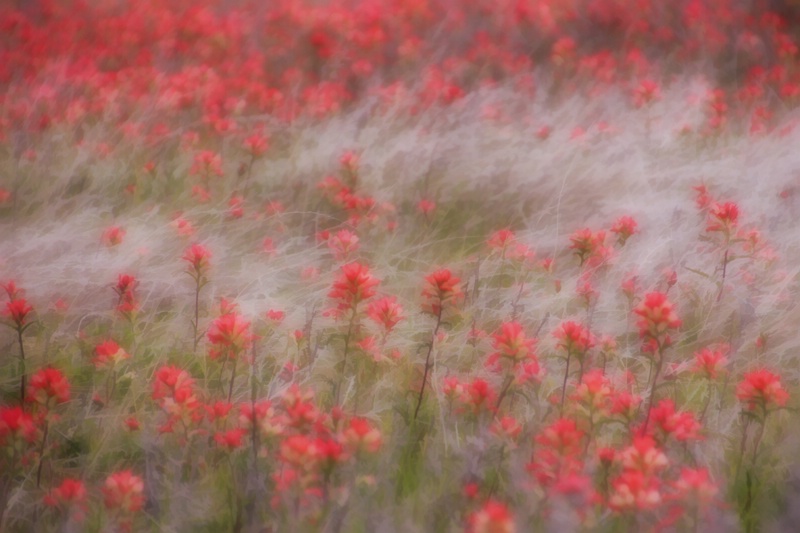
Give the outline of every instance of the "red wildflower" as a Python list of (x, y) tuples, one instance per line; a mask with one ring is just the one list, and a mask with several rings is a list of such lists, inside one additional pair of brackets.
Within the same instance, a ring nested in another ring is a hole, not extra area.
[(494, 232), (487, 242), (488, 247), (493, 250), (499, 250), (501, 253), (505, 254), (506, 249), (515, 242), (515, 234), (509, 229), (504, 229)]
[(369, 318), (384, 328), (386, 333), (390, 332), (403, 317), (403, 310), (401, 305), (397, 303), (397, 298), (393, 296), (387, 296), (374, 301), (369, 304), (367, 310), (367, 314)]
[(96, 368), (112, 368), (118, 363), (130, 357), (131, 356), (113, 340), (107, 340), (95, 347), (95, 356), (92, 361)]
[(423, 298), (427, 300), (423, 305), (423, 310), (435, 315), (439, 315), (446, 308), (452, 306), (456, 306), (463, 294), (459, 284), (461, 279), (454, 276), (449, 269), (440, 269), (429, 275), (425, 279), (426, 285), (422, 292)]
[(208, 268), (211, 255), (210, 251), (205, 247), (199, 244), (192, 244), (183, 254), (182, 259), (188, 262), (191, 268), (190, 273), (194, 276), (199, 277), (203, 275)]
[(328, 238), (327, 243), (336, 260), (339, 261), (345, 261), (359, 249), (359, 239), (356, 234), (344, 228)]
[(342, 439), (345, 444), (352, 453), (355, 453), (362, 450), (371, 453), (376, 453), (380, 448), (382, 444), (382, 437), (380, 431), (371, 424), (365, 418), (355, 417), (350, 420), (348, 427), (343, 432)]
[(467, 533), (516, 533), (516, 528), (513, 517), (510, 512), (507, 506), (499, 502), (492, 500), (488, 500), (480, 510), (474, 512), (469, 516), (468, 521)]
[(738, 384), (736, 394), (739, 400), (744, 403), (744, 408), (748, 411), (754, 411), (758, 408), (764, 415), (771, 409), (776, 407), (779, 408), (785, 406), (788, 401), (789, 397), (788, 393), (783, 389), (779, 376), (765, 369), (759, 369), (745, 374), (743, 380)]
[(31, 414), (25, 411), (19, 406), (10, 407), (4, 406), (0, 406), (0, 446), (6, 446), (11, 441), (22, 440), (29, 444), (33, 444), (39, 440), (39, 430)]
[(715, 349), (707, 348), (703, 349), (695, 353), (695, 363), (693, 370), (707, 379), (711, 380), (715, 379), (727, 362), (727, 358), (725, 356), (726, 348), (719, 348)]
[(636, 220), (629, 216), (623, 216), (616, 220), (616, 221), (611, 228), (611, 232), (617, 235), (618, 242), (622, 247), (631, 236), (637, 233), (637, 224)]
[(214, 320), (209, 328), (207, 335), (209, 341), (214, 347), (210, 356), (214, 358), (224, 355), (233, 358), (242, 351), (248, 347), (252, 337), (249, 331), (250, 322), (245, 320), (241, 315), (235, 312), (232, 312), (221, 315)]
[(241, 428), (236, 428), (225, 431), (214, 433), (214, 441), (221, 447), (225, 448), (230, 451), (240, 448), (243, 444), (243, 437), (248, 434), (247, 429)]
[(581, 358), (590, 349), (595, 346), (595, 337), (586, 326), (578, 322), (572, 321), (564, 321), (556, 330), (553, 335), (558, 341), (557, 346), (569, 354), (575, 355)]
[(85, 504), (87, 496), (85, 484), (79, 480), (71, 478), (65, 478), (58, 487), (53, 489), (45, 496), (44, 501), (45, 505), (52, 506), (59, 506), (68, 507), (74, 504), (81, 505)]
[(144, 486), (143, 480), (138, 476), (133, 474), (130, 470), (125, 470), (113, 473), (106, 479), (103, 489), (104, 502), (107, 509), (118, 510), (124, 513), (133, 513), (140, 510), (143, 506), (144, 500), (143, 492)]
[(523, 329), (522, 325), (517, 322), (505, 322), (501, 326), (499, 331), (492, 336), (493, 341), (492, 346), (496, 351), (490, 355), (487, 361), (487, 365), (495, 366), (501, 361), (509, 361), (513, 366), (520, 362), (535, 357), (533, 351), (537, 339), (527, 337)]
[(124, 238), (126, 234), (125, 230), (118, 226), (112, 226), (103, 231), (101, 239), (102, 243), (106, 246), (110, 247), (115, 246), (121, 243)]
[(670, 344), (669, 331), (679, 328), (682, 323), (674, 310), (674, 306), (667, 298), (666, 294), (659, 292), (652, 292), (647, 294), (633, 312), (640, 317), (637, 322), (640, 336), (646, 341), (661, 342), (663, 347)]
[(223, 172), (221, 166), (222, 160), (220, 155), (207, 150), (199, 151), (194, 157), (194, 161), (189, 171), (189, 175), (198, 175), (207, 180), (213, 174), (219, 176), (223, 176)]
[(32, 306), (30, 306), (24, 298), (16, 298), (6, 303), (5, 309), (3, 314), (9, 318), (13, 322), (15, 329), (22, 330), (27, 324), (28, 320), (28, 316), (33, 310)]
[(68, 401), (70, 397), (70, 385), (67, 379), (60, 370), (50, 367), (46, 367), (35, 373), (31, 378), (27, 397), (26, 401), (34, 401), (46, 406), (48, 405), (50, 400), (54, 398), (56, 405)]
[(721, 232), (728, 236), (732, 235), (738, 222), (739, 212), (738, 204), (732, 202), (718, 203), (714, 202), (710, 207), (706, 231), (711, 232)]
[(351, 310), (355, 311), (359, 303), (370, 298), (375, 295), (375, 288), (380, 282), (371, 275), (367, 266), (357, 262), (353, 262), (345, 265), (341, 268), (342, 272), (340, 276), (334, 283), (332, 289), (327, 296), (338, 301), (337, 308), (341, 311)]

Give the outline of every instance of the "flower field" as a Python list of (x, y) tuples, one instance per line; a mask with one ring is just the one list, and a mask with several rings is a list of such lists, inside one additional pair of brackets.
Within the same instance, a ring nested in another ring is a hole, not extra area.
[(0, 532), (354, 532), (795, 532), (800, 522), (798, 277), (800, 273), (800, 1), (756, 0), (302, 0), (120, 1), (41, 0), (3, 3), (0, 18)]

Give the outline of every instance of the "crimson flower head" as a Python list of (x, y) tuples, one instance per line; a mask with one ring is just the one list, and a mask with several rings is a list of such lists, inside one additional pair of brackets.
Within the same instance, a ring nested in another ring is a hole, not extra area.
[(618, 242), (622, 247), (632, 235), (636, 234), (638, 225), (635, 219), (629, 216), (622, 216), (614, 223), (610, 231), (617, 235)]
[(722, 203), (714, 203), (710, 206), (706, 231), (711, 232), (721, 232), (730, 236), (737, 225), (739, 214), (739, 209), (737, 204), (733, 202), (726, 202)]
[(371, 275), (368, 267), (358, 262), (353, 262), (345, 265), (341, 268), (342, 272), (338, 279), (334, 283), (332, 288), (328, 295), (331, 298), (338, 301), (337, 307), (340, 311), (355, 310), (359, 303), (370, 298), (376, 294), (375, 288), (380, 282)]
[(9, 318), (13, 323), (16, 329), (20, 330), (26, 326), (28, 322), (28, 316), (33, 310), (32, 306), (30, 306), (24, 298), (18, 298), (7, 302), (3, 314)]
[(656, 81), (649, 79), (644, 79), (634, 88), (633, 95), (634, 104), (638, 109), (660, 98), (660, 86)]
[(680, 327), (682, 322), (675, 311), (674, 306), (667, 298), (667, 294), (660, 292), (651, 292), (646, 295), (643, 300), (633, 312), (639, 317), (637, 324), (640, 335), (645, 341), (659, 343), (665, 346), (670, 344), (669, 332)]
[(516, 533), (516, 528), (513, 517), (507, 506), (499, 502), (493, 500), (489, 500), (484, 504), (482, 508), (474, 512), (469, 516), (468, 521), (467, 533)]
[(95, 356), (92, 362), (98, 368), (112, 368), (118, 363), (130, 357), (131, 356), (114, 341), (109, 339), (98, 345), (95, 349)]
[(177, 404), (189, 404), (196, 405), (197, 401), (194, 395), (194, 381), (186, 370), (174, 366), (162, 366), (156, 372), (156, 379), (153, 385), (152, 399), (164, 405), (167, 398)]
[(268, 140), (265, 136), (255, 133), (245, 139), (243, 143), (244, 148), (250, 153), (253, 158), (256, 158), (264, 154), (267, 150), (269, 146)]
[(527, 337), (523, 328), (518, 322), (513, 321), (503, 323), (499, 331), (492, 336), (492, 345), (496, 352), (490, 358), (498, 359), (499, 358), (510, 360), (514, 363), (527, 359), (533, 354), (533, 349), (536, 339)]
[(403, 310), (401, 305), (397, 303), (397, 298), (393, 296), (386, 296), (370, 303), (367, 310), (367, 314), (369, 318), (378, 324), (383, 326), (386, 332), (390, 332), (403, 317)]
[(515, 242), (515, 236), (514, 232), (507, 228), (496, 231), (487, 241), (487, 244), (490, 249), (504, 252), (506, 248)]
[(15, 300), (19, 298), (23, 295), (24, 291), (23, 289), (19, 288), (13, 280), (4, 283), (0, 283), (0, 287), (2, 287), (6, 292), (8, 296), (11, 301)]
[(463, 295), (460, 285), (460, 279), (454, 276), (449, 269), (444, 268), (436, 271), (425, 277), (426, 285), (422, 292), (422, 296), (426, 300), (423, 304), (423, 310), (435, 315), (440, 315), (446, 307), (455, 307)]
[(228, 430), (215, 433), (214, 438), (215, 442), (221, 447), (227, 449), (227, 451), (232, 451), (243, 446), (243, 439), (248, 433), (247, 429), (241, 428), (235, 428)]
[(586, 326), (578, 322), (572, 321), (564, 321), (556, 330), (553, 335), (558, 341), (558, 347), (570, 354), (574, 354), (580, 356), (584, 354), (596, 344), (595, 337)]
[(695, 363), (693, 370), (707, 379), (712, 380), (716, 378), (727, 362), (725, 355), (726, 348), (719, 348), (715, 349), (705, 348), (695, 353)]
[(45, 505), (56, 507), (68, 508), (74, 505), (79, 509), (78, 513), (75, 517), (80, 519), (85, 511), (87, 496), (85, 484), (80, 480), (72, 478), (66, 478), (59, 486), (53, 489), (45, 496), (44, 501)]
[(119, 510), (124, 513), (134, 513), (142, 508), (144, 501), (143, 491), (144, 485), (142, 478), (134, 474), (129, 470), (124, 470), (110, 474), (105, 482), (103, 489), (104, 501), (106, 508), (112, 510)]
[(207, 334), (208, 339), (215, 348), (212, 354), (213, 359), (225, 352), (229, 357), (233, 358), (240, 352), (248, 347), (252, 337), (249, 330), (250, 322), (246, 320), (237, 312), (230, 312), (217, 317), (211, 325)]
[(342, 439), (349, 450), (355, 453), (362, 450), (371, 453), (376, 453), (380, 448), (382, 444), (382, 437), (380, 431), (371, 424), (365, 419), (359, 417), (355, 417), (350, 420), (349, 426), (343, 432)]
[(182, 259), (188, 262), (191, 269), (190, 273), (197, 276), (201, 276), (208, 269), (211, 256), (211, 252), (205, 247), (199, 244), (192, 244), (183, 254)]
[(758, 410), (765, 415), (771, 408), (779, 408), (785, 406), (790, 396), (783, 388), (779, 376), (765, 369), (758, 369), (744, 375), (743, 380), (738, 384), (736, 394), (738, 398), (744, 405), (744, 409), (751, 412)]
[(54, 399), (56, 404), (64, 403), (70, 399), (70, 385), (67, 379), (60, 370), (50, 367), (46, 367), (35, 373), (31, 378), (29, 392), (26, 399), (47, 406), (50, 400)]
[(31, 413), (27, 412), (20, 406), (8, 407), (0, 406), (0, 446), (5, 446), (11, 441), (17, 441), (22, 440), (29, 444), (33, 444), (39, 440), (39, 429), (36, 424)]
[(219, 176), (223, 176), (222, 164), (222, 160), (220, 155), (208, 150), (204, 150), (199, 152), (195, 155), (193, 163), (189, 171), (189, 175), (198, 175), (207, 180), (212, 174)]
[(127, 232), (122, 228), (118, 226), (112, 226), (103, 231), (101, 239), (102, 243), (106, 246), (111, 247), (118, 245), (122, 242)]

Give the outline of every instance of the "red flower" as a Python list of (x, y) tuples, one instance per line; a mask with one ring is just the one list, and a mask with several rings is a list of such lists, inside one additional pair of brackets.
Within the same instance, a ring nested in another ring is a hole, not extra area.
[(680, 327), (682, 323), (674, 310), (674, 306), (667, 298), (666, 294), (659, 292), (652, 292), (645, 295), (644, 299), (634, 311), (635, 314), (639, 316), (637, 323), (639, 330), (640, 336), (647, 341), (663, 342), (663, 346), (671, 343), (667, 332)]
[(101, 239), (102, 243), (106, 246), (110, 247), (115, 246), (121, 243), (124, 238), (126, 234), (125, 230), (118, 226), (112, 226), (103, 231)]
[(182, 259), (188, 262), (193, 272), (190, 272), (195, 276), (200, 276), (208, 269), (211, 256), (210, 251), (205, 247), (199, 244), (192, 244), (183, 254)]
[(79, 480), (71, 478), (63, 479), (61, 484), (56, 488), (51, 490), (44, 498), (44, 503), (49, 506), (62, 506), (67, 507), (74, 504), (84, 505), (86, 501), (87, 495), (85, 484)]
[(250, 323), (237, 313), (233, 312), (224, 314), (215, 319), (211, 325), (207, 334), (208, 340), (215, 346), (210, 357), (215, 358), (221, 355), (225, 354), (232, 359), (239, 353), (248, 347), (252, 337), (249, 331)]
[(219, 176), (223, 176), (223, 172), (221, 167), (222, 161), (220, 155), (207, 150), (204, 150), (199, 152), (195, 155), (193, 163), (189, 171), (189, 175), (200, 175), (203, 179), (207, 179), (213, 174)]
[(709, 348), (705, 348), (695, 353), (695, 360), (694, 371), (701, 374), (707, 379), (712, 380), (716, 378), (721, 369), (727, 362), (725, 355), (725, 349), (717, 349), (713, 350)]
[(34, 310), (23, 297), (22, 298), (14, 299), (6, 303), (6, 306), (3, 314), (11, 319), (16, 329), (20, 330), (26, 326), (27, 324), (28, 315)]
[(397, 298), (393, 296), (386, 296), (370, 303), (367, 309), (367, 313), (368, 317), (378, 324), (383, 326), (386, 332), (390, 332), (403, 317), (402, 313), (403, 309), (397, 302)]
[(382, 444), (382, 439), (380, 431), (369, 423), (366, 419), (355, 417), (350, 420), (349, 426), (343, 432), (342, 439), (346, 446), (353, 452), (357, 452), (363, 450), (370, 453), (376, 453), (380, 448)]
[(738, 385), (736, 393), (739, 400), (744, 403), (744, 408), (749, 411), (754, 411), (758, 408), (765, 414), (773, 407), (784, 407), (788, 401), (789, 397), (788, 393), (782, 387), (779, 376), (765, 369), (760, 369), (746, 374), (743, 379)]
[(241, 428), (235, 428), (227, 431), (215, 433), (214, 438), (215, 442), (220, 446), (230, 451), (240, 448), (243, 444), (243, 437), (248, 433), (247, 429)]
[(144, 498), (143, 494), (144, 486), (143, 480), (138, 476), (133, 474), (130, 470), (123, 470), (109, 475), (102, 490), (104, 497), (104, 502), (107, 509), (115, 510), (117, 509), (124, 513), (133, 513), (141, 509), (144, 502)]
[(70, 397), (70, 384), (62, 372), (49, 366), (38, 371), (31, 377), (27, 401), (34, 401), (46, 406), (52, 398), (58, 404), (68, 401)]
[(637, 233), (637, 224), (636, 220), (629, 216), (622, 216), (614, 223), (610, 231), (616, 234), (618, 239), (618, 242), (621, 246), (625, 244), (628, 238)]
[(423, 310), (435, 315), (439, 315), (446, 308), (452, 306), (456, 306), (463, 295), (462, 291), (459, 285), (460, 279), (454, 276), (449, 269), (440, 269), (429, 275), (425, 279), (426, 285), (422, 292), (423, 298), (427, 300), (423, 305)]
[(492, 346), (496, 351), (487, 358), (487, 365), (493, 366), (497, 366), (501, 360), (510, 361), (512, 365), (535, 357), (533, 352), (536, 339), (527, 337), (520, 323), (511, 321), (503, 323), (499, 331), (492, 336)]
[(490, 500), (485, 503), (481, 509), (471, 514), (468, 519), (468, 524), (467, 533), (515, 533), (516, 531), (514, 520), (507, 506), (494, 500)]
[(39, 440), (39, 430), (31, 414), (26, 412), (18, 405), (13, 407), (0, 407), (0, 446), (6, 446), (10, 440), (22, 439), (29, 444), (33, 444)]
[(724, 203), (714, 203), (710, 206), (706, 231), (711, 232), (722, 232), (729, 236), (732, 234), (738, 222), (739, 212), (738, 204), (731, 202)]
[(579, 356), (583, 356), (590, 349), (595, 346), (595, 337), (586, 326), (578, 322), (572, 321), (564, 321), (556, 330), (553, 335), (558, 341), (557, 346), (569, 354)]
[(130, 355), (124, 350), (113, 340), (106, 340), (95, 348), (95, 356), (92, 361), (97, 368), (111, 368), (121, 361), (130, 357)]
[(515, 242), (515, 233), (509, 229), (503, 229), (495, 232), (487, 241), (487, 245), (494, 250), (499, 250), (504, 253), (509, 246)]
[(375, 287), (379, 284), (379, 280), (372, 277), (367, 266), (357, 262), (353, 262), (345, 265), (341, 268), (342, 273), (333, 285), (332, 289), (327, 296), (338, 301), (337, 307), (340, 311), (355, 310), (360, 302), (368, 299), (375, 295)]

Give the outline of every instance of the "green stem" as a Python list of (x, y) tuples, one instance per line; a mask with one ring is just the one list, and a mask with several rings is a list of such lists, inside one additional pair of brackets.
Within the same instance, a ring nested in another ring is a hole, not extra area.
[(430, 359), (438, 331), (441, 325), (442, 310), (440, 305), (436, 316), (437, 318), (436, 324), (434, 328), (426, 357), (422, 383), (415, 410), (413, 420), (416, 420), (421, 406), (427, 381), (427, 377), (430, 369)]
[(17, 331), (18, 335), (18, 340), (20, 348), (20, 373), (21, 377), (20, 386), (20, 404), (24, 411), (24, 405), (26, 394), (26, 378), (25, 357), (24, 346), (22, 336), (22, 329), (18, 327)]
[(37, 478), (36, 485), (38, 489), (40, 487), (41, 477), (44, 459), (44, 454), (49, 427), (49, 423), (47, 418), (45, 418), (43, 436), (41, 445), (40, 449), (40, 453), (39, 462), (37, 470)]
[(356, 309), (354, 308), (352, 312), (348, 326), (348, 331), (346, 336), (342, 364), (342, 370), (340, 374), (338, 384), (336, 388), (335, 401), (337, 405), (339, 404), (341, 389), (343, 385), (344, 377), (346, 369), (348, 355), (352, 333), (356, 316)]
[(650, 396), (648, 400), (648, 407), (645, 422), (642, 428), (642, 435), (646, 434), (650, 418), (651, 412), (655, 399), (655, 391), (657, 382), (663, 363), (663, 356), (662, 349), (659, 342), (659, 346), (657, 351), (658, 357), (658, 361), (656, 365), (651, 387)]
[(571, 350), (567, 356), (565, 372), (562, 387), (562, 393), (561, 397), (559, 415), (563, 414), (563, 410), (565, 399), (566, 389), (569, 372), (571, 356)]

